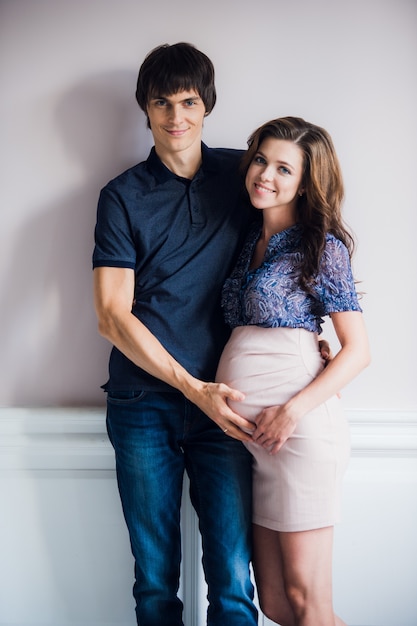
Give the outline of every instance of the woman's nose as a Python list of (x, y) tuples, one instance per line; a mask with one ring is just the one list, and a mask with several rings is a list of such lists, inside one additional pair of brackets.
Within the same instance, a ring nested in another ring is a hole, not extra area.
[(261, 179), (264, 180), (270, 180), (272, 179), (274, 174), (273, 171), (273, 167), (269, 165), (265, 165), (265, 166), (261, 173)]

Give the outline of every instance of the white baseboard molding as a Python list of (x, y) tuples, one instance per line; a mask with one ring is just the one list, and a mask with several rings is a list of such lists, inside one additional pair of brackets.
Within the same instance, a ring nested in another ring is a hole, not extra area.
[(389, 410), (355, 410), (347, 410), (347, 415), (350, 423), (352, 444), (352, 456), (401, 456), (417, 456), (417, 411)]
[(0, 469), (5, 470), (29, 469), (46, 470), (114, 470), (114, 454), (106, 433), (105, 417), (106, 411), (104, 407), (84, 408), (74, 408), (48, 407), (46, 408), (0, 408)]
[[(43, 408), (30, 408), (0, 407), (0, 470), (30, 469), (45, 470), (114, 470), (114, 458), (113, 451), (107, 437), (104, 407), (74, 408), (51, 407)], [(398, 410), (355, 410), (346, 411), (351, 426), (352, 456), (381, 457), (417, 457), (417, 412)]]

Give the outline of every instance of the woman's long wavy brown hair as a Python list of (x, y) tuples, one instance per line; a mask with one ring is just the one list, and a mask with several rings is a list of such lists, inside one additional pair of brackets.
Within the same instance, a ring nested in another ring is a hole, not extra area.
[(303, 151), (304, 171), (301, 185), (304, 190), (303, 195), (297, 199), (297, 221), (303, 228), (302, 257), (300, 283), (304, 289), (308, 289), (318, 272), (325, 245), (326, 234), (331, 233), (345, 244), (351, 258), (354, 248), (354, 240), (342, 218), (341, 209), (344, 193), (344, 188), (340, 165), (330, 135), (322, 128), (297, 117), (284, 117), (267, 122), (252, 133), (248, 140), (248, 148), (242, 160), (242, 169), (245, 175), (263, 141), (269, 137), (293, 142)]

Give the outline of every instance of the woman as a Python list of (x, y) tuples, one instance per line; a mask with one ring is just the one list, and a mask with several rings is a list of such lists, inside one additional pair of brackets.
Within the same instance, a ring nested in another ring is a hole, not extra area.
[[(350, 267), (353, 240), (343, 224), (341, 213), (343, 186), (339, 163), (330, 137), (326, 131), (299, 118), (287, 117), (267, 122), (251, 135), (243, 164), (246, 187), (252, 205), (262, 212), (262, 224), (252, 229), (232, 275), (225, 283), (222, 302), (226, 320), (233, 330), (219, 364), (217, 379), (244, 393), (245, 400), (231, 404), (233, 409), (256, 424), (251, 443), (247, 444), (254, 457), (254, 568), (261, 608), (268, 617), (283, 626), (340, 626), (345, 623), (334, 615), (332, 601), (332, 561), (333, 527), (339, 518), (341, 481), (350, 453), (348, 426), (337, 393), (369, 363), (368, 341)], [(342, 348), (325, 368), (317, 346), (324, 315), (330, 316)]]

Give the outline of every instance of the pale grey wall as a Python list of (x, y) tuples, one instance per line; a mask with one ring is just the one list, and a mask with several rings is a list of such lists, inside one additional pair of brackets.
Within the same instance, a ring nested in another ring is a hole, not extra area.
[(301, 0), (290, 2), (278, 0), (190, 2), (186, 0), (150, 2), (127, 0), (3, 0), (0, 5), (1, 164), (0, 321), (0, 404), (5, 406), (86, 405), (104, 402), (99, 386), (106, 378), (108, 346), (97, 334), (91, 295), (91, 256), (96, 202), (99, 189), (110, 178), (146, 155), (152, 142), (133, 97), (137, 70), (145, 54), (161, 42), (192, 41), (212, 58), (217, 70), (218, 104), (206, 123), (205, 140), (212, 145), (243, 147), (250, 131), (271, 117), (290, 114), (302, 116), (330, 130), (342, 161), (347, 189), (345, 215), (360, 241), (354, 269), (366, 294), (363, 304), (372, 344), (373, 362), (369, 369), (343, 393), (348, 408), (413, 410), (417, 408), (414, 375), (416, 290), (415, 191), (417, 4), (412, 0)]

